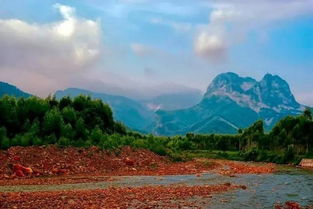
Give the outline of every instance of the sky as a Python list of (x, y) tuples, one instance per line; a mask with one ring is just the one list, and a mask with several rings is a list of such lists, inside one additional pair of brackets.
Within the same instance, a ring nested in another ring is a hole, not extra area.
[(204, 91), (217, 74), (231, 71), (243, 76), (249, 76), (259, 80), (267, 73), (277, 74), (288, 82), (296, 98), (300, 103), (313, 106), (313, 0), (157, 0), (55, 0), (0, 0), (0, 80), (13, 84), (24, 90), (43, 97), (53, 93), (57, 90), (72, 87), (84, 88), (95, 91), (128, 96), (143, 99), (166, 93)]

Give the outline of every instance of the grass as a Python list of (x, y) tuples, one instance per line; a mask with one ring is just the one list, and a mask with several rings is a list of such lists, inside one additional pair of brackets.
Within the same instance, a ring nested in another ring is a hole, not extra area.
[(190, 159), (197, 158), (206, 158), (219, 159), (223, 159), (234, 160), (243, 161), (244, 159), (240, 156), (239, 151), (230, 151), (212, 150), (190, 150), (186, 151), (183, 151), (181, 154), (185, 157)]

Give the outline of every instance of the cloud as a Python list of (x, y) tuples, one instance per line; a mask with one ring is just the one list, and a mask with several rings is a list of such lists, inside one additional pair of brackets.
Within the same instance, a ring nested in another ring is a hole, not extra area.
[(205, 33), (207, 32), (203, 32), (198, 35), (198, 36), (195, 43), (195, 50), (197, 54), (203, 57), (205, 57), (213, 61), (219, 61), (223, 60), (226, 56), (227, 50), (227, 44), (223, 37), (215, 34)]
[(209, 22), (207, 26), (201, 28), (195, 38), (194, 47), (196, 54), (210, 61), (222, 61), (231, 46), (242, 42), (250, 31), (256, 31), (264, 37), (264, 31), (267, 26), (301, 16), (305, 15), (312, 14), (313, 10), (313, 0), (301, 0), (297, 1), (289, 0), (284, 1), (280, 0), (275, 1), (269, 0), (261, 0), (257, 1), (241, 0), (228, 1), (224, 0), (216, 0), (211, 6), (213, 10), (210, 14), (209, 18)]
[[(31, 23), (17, 19), (0, 19), (0, 74), (1, 78), (7, 78), (8, 81), (13, 80), (17, 83), (21, 83), (25, 88), (42, 95), (57, 88), (62, 83), (64, 86), (70, 76), (76, 76), (90, 68), (97, 60), (101, 53), (101, 30), (99, 21), (91, 20), (77, 17), (75, 13), (75, 9), (64, 5), (57, 4), (53, 7), (61, 14), (62, 20), (45, 24)], [(27, 76), (29, 82), (23, 82), (21, 75)], [(47, 85), (39, 85), (43, 82), (47, 83)], [(41, 87), (46, 86), (46, 88)]]

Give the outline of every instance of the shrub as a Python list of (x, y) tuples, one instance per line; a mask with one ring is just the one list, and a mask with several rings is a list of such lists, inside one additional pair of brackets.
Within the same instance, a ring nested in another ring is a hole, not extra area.
[(58, 145), (63, 146), (69, 146), (71, 143), (69, 139), (65, 137), (60, 137), (60, 139), (58, 141)]
[(9, 138), (5, 137), (4, 136), (1, 140), (1, 144), (0, 145), (1, 145), (1, 149), (8, 149), (10, 146), (10, 142)]
[(32, 142), (33, 145), (42, 145), (43, 144), (42, 140), (38, 137), (33, 137)]
[(24, 147), (32, 145), (31, 141), (32, 135), (28, 133), (24, 135), (22, 136), (21, 136), (20, 140), (21, 146), (25, 146)]

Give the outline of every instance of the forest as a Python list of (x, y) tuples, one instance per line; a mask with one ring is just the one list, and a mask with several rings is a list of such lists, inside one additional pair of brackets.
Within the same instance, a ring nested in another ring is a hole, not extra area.
[(132, 131), (119, 122), (114, 121), (111, 108), (100, 100), (94, 100), (87, 96), (82, 95), (72, 99), (66, 96), (59, 100), (53, 97), (42, 99), (37, 97), (23, 98), (18, 98), (7, 96), (0, 98), (0, 149), (7, 149), (12, 146), (26, 146), (55, 144), (59, 146), (68, 146), (87, 147), (95, 145), (103, 149), (118, 149), (124, 146), (148, 149), (160, 155), (166, 155), (175, 160), (182, 160), (194, 156), (204, 156), (233, 159), (282, 163), (296, 163), (303, 157), (313, 157), (313, 123), (311, 109), (306, 108), (301, 116), (289, 116), (279, 121), (270, 132), (264, 132), (263, 121), (258, 121), (247, 128), (239, 129), (237, 134), (232, 135), (210, 134), (201, 134), (189, 133), (184, 136), (174, 136), (174, 137), (147, 135)]

